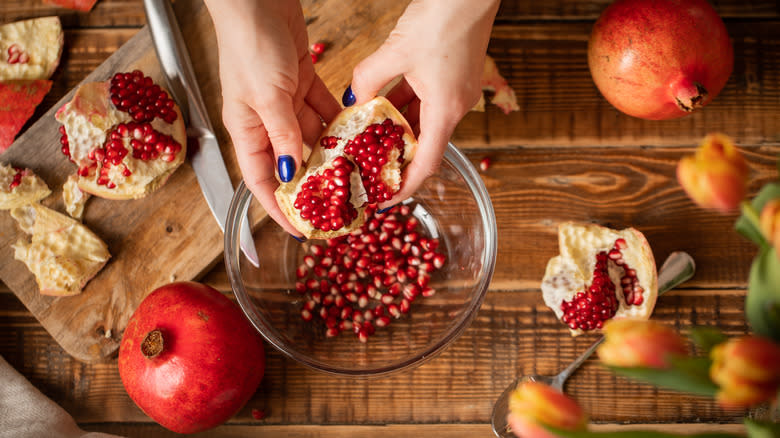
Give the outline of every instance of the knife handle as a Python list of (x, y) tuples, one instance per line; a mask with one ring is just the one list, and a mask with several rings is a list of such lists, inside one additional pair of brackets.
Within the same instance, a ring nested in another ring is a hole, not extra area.
[(154, 44), (167, 84), (174, 98), (182, 110), (184, 117), (189, 117), (190, 126), (204, 127), (213, 133), (213, 131), (204, 102), (200, 96), (198, 85), (186, 46), (172, 7), (169, 0), (144, 0), (144, 6), (150, 31)]

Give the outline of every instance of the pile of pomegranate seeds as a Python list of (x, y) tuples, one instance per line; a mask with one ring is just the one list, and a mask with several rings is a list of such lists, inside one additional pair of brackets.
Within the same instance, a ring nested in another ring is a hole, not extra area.
[(381, 170), (390, 158), (390, 154), (393, 149), (398, 149), (399, 155), (397, 159), (399, 163), (403, 162), (404, 141), (403, 140), (404, 128), (393, 123), (391, 119), (386, 119), (380, 124), (372, 124), (361, 133), (347, 143), (344, 152), (354, 160), (358, 166), (362, 181), (367, 193), (369, 204), (379, 203), (391, 199), (393, 194), (392, 188), (386, 186), (381, 177)]
[(596, 262), (590, 287), (585, 291), (578, 292), (571, 301), (563, 301), (560, 308), (563, 312), (562, 320), (573, 330), (579, 329), (585, 331), (602, 328), (604, 322), (612, 318), (616, 313), (618, 306), (616, 287), (610, 278), (608, 264), (612, 263), (623, 268), (624, 273), (621, 279), (621, 285), (625, 299), (626, 305), (641, 305), (643, 301), (643, 289), (638, 283), (635, 270), (631, 268), (624, 262), (621, 250), (627, 248), (627, 243), (621, 238), (615, 241), (613, 248), (609, 251), (603, 251), (596, 255)]
[(9, 190), (13, 190), (13, 189), (21, 184), (22, 176), (23, 178), (24, 169), (14, 166), (13, 168), (16, 172), (10, 184)]
[(311, 222), (314, 228), (324, 231), (337, 230), (352, 222), (356, 218), (358, 213), (350, 201), (350, 174), (354, 169), (354, 164), (344, 157), (337, 157), (333, 162), (333, 167), (326, 170), (320, 174), (314, 174), (309, 176), (302, 186), (296, 197), (294, 207), (299, 210), (302, 218)]
[(118, 110), (126, 112), (137, 122), (148, 122), (157, 117), (170, 124), (176, 120), (177, 114), (174, 108), (175, 103), (161, 87), (153, 82), (152, 78), (145, 76), (139, 69), (129, 73), (115, 73), (110, 82), (110, 100)]
[(342, 237), (327, 240), (324, 245), (311, 243), (297, 271), (296, 291), (306, 297), (300, 313), (303, 321), (322, 321), (326, 327), (325, 336), (334, 337), (345, 331), (352, 331), (361, 342), (366, 342), (369, 336), (373, 335), (377, 327), (384, 327), (410, 311), (411, 305), (417, 298), (434, 296), (435, 290), (428, 285), (432, 274), (444, 265), (446, 258), (442, 253), (436, 251), (439, 245), (438, 239), (425, 237), (420, 234), (418, 219), (411, 215), (411, 206), (401, 205), (382, 213), (367, 210), (368, 219), (361, 229)]

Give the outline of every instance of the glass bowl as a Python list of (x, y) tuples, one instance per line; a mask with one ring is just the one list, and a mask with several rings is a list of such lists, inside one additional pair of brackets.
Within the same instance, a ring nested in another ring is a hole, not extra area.
[[(300, 244), (267, 216), (255, 229), (253, 236), (258, 251), (260, 268), (253, 266), (239, 249), (240, 230), (248, 212), (257, 210), (260, 205), (242, 181), (232, 200), (225, 227), (225, 261), (230, 283), (239, 304), (250, 321), (268, 343), (289, 357), (310, 368), (332, 374), (352, 376), (378, 376), (412, 368), (435, 356), (461, 335), (474, 318), (483, 301), (493, 274), (497, 248), (497, 233), (495, 215), (489, 196), (481, 178), (472, 165), (454, 145), (449, 144), (437, 173), (428, 179), (413, 197), (402, 203), (417, 220), (419, 234), (438, 239), (439, 244), (435, 251), (444, 255), (446, 260), (442, 267), (431, 274), (428, 286), (436, 290), (432, 296), (417, 295), (408, 312), (390, 320), (391, 324), (377, 328), (364, 344), (351, 330), (346, 329), (336, 336), (326, 336), (327, 327), (315, 307), (311, 321), (304, 320), (302, 312), (312, 296), (296, 291), (297, 269), (314, 244), (324, 246), (326, 241), (311, 240)], [(382, 304), (372, 299), (366, 310)], [(344, 302), (362, 311), (358, 303)]]

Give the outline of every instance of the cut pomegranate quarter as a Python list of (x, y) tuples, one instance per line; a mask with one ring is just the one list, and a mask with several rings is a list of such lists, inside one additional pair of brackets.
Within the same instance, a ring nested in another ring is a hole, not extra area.
[(36, 175), (32, 170), (18, 167), (7, 164), (0, 163), (0, 210), (12, 209), (32, 203), (37, 202), (47, 197), (52, 192), (45, 182)]
[(275, 194), (280, 207), (290, 222), (308, 238), (324, 239), (342, 236), (360, 228), (367, 218), (364, 212), (366, 206), (389, 200), (401, 187), (401, 170), (413, 157), (417, 144), (409, 124), (393, 105), (383, 97), (378, 97), (366, 103), (344, 109), (325, 130), (313, 149), (306, 165), (298, 171), (292, 181), (280, 185)]
[(109, 199), (123, 199), (140, 198), (162, 186), (173, 172), (183, 163), (186, 153), (186, 135), (184, 123), (178, 107), (165, 90), (137, 69), (131, 73), (116, 73), (110, 81), (89, 83), (82, 86), (75, 92), (74, 97), (57, 112), (55, 117), (62, 124), (60, 128), (62, 153), (78, 166), (77, 175), (77, 187), (85, 192)]
[(558, 233), (560, 254), (549, 260), (541, 287), (545, 304), (555, 312), (557, 318), (567, 325), (575, 336), (587, 331), (601, 329), (605, 321), (615, 318), (648, 319), (652, 313), (657, 296), (657, 272), (651, 248), (642, 233), (632, 227), (619, 231), (598, 225), (567, 222), (559, 225)]

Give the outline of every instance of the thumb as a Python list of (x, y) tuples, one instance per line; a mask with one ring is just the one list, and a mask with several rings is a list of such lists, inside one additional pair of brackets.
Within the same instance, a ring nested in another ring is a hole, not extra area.
[(302, 158), (302, 133), (293, 105), (292, 96), (279, 89), (274, 88), (256, 108), (266, 130), (275, 157), (280, 179), (284, 182), (290, 181), (300, 165)]
[(403, 65), (405, 62), (404, 58), (386, 42), (380, 48), (362, 61), (354, 68), (351, 89), (355, 96), (357, 103), (363, 103), (375, 97), (383, 87), (400, 74), (404, 73)]

